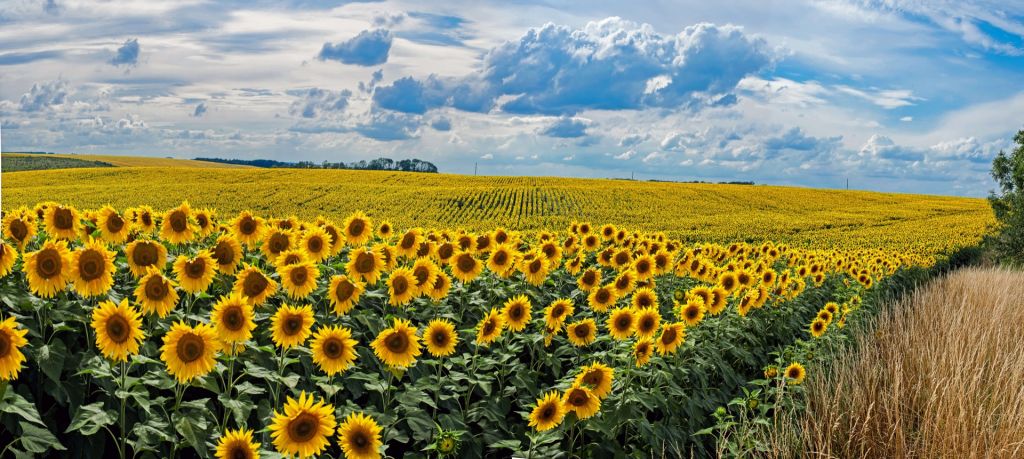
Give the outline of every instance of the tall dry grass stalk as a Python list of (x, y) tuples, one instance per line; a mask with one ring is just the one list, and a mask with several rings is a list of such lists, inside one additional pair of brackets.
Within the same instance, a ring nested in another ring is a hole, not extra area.
[(989, 268), (961, 270), (930, 284), (880, 315), (874, 332), (860, 338), (857, 350), (842, 358), (820, 378), (808, 379), (808, 410), (803, 416), (774, 434), (779, 456), (859, 458), (1024, 458), (1024, 273)]

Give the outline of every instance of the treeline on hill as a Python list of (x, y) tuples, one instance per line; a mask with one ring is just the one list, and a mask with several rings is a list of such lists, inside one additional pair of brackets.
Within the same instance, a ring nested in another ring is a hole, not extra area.
[(999, 188), (990, 194), (989, 201), (998, 222), (995, 232), (989, 237), (987, 242), (1001, 261), (1024, 266), (1024, 130), (1019, 130), (1014, 137), (1015, 147), (1008, 153), (1002, 150), (994, 159), (991, 173)]
[(286, 162), (264, 159), (248, 160), (198, 157), (194, 160), (220, 163), (252, 166), (266, 168), (290, 168), (313, 169), (339, 169), (372, 170), (437, 173), (438, 169), (433, 163), (416, 159), (405, 159), (396, 161), (389, 158), (379, 158), (368, 161), (364, 160), (349, 163), (324, 161), (318, 164), (311, 161)]

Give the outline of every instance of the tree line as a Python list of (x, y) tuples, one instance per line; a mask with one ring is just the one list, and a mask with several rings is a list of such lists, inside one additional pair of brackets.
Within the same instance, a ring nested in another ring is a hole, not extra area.
[(310, 161), (288, 162), (265, 159), (248, 160), (240, 159), (210, 158), (198, 157), (194, 160), (237, 165), (245, 165), (264, 168), (288, 168), (311, 169), (335, 169), (368, 170), (437, 173), (439, 169), (430, 162), (417, 159), (404, 159), (396, 161), (392, 159), (382, 157), (368, 161), (362, 160), (347, 163), (343, 162), (333, 162), (325, 161), (318, 163)]

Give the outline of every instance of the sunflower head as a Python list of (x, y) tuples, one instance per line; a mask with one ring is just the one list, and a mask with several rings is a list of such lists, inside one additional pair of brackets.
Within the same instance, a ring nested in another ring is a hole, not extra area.
[(276, 260), (281, 253), (292, 248), (296, 245), (296, 238), (292, 230), (276, 228), (271, 228), (265, 235), (261, 246), (261, 250), (267, 260)]
[(114, 262), (114, 253), (108, 250), (103, 243), (95, 240), (88, 242), (79, 249), (73, 252), (71, 263), (71, 275), (76, 291), (84, 297), (99, 296), (106, 293), (113, 285), (113, 276), (116, 269)]
[(250, 211), (243, 211), (231, 222), (231, 228), (234, 235), (238, 241), (251, 247), (263, 239), (263, 234), (266, 229), (265, 221), (262, 218), (254, 216)]
[(661, 335), (658, 338), (655, 343), (656, 348), (660, 355), (673, 354), (681, 345), (685, 338), (685, 327), (683, 323), (671, 323), (663, 326)]
[(478, 277), (482, 271), (484, 264), (474, 257), (471, 251), (461, 251), (452, 256), (451, 266), (452, 270), (452, 275), (464, 283), (468, 283)]
[(574, 385), (588, 387), (596, 397), (603, 399), (611, 392), (614, 375), (614, 369), (599, 362), (595, 362), (592, 364), (582, 368), (581, 372), (577, 375)]
[(445, 273), (439, 271), (435, 280), (434, 284), (430, 290), (426, 292), (427, 296), (436, 301), (441, 301), (447, 296), (451, 287), (451, 278)]
[(601, 272), (593, 268), (587, 268), (578, 279), (577, 284), (582, 291), (589, 292), (601, 283)]
[(269, 427), (276, 450), (284, 454), (290, 456), (308, 457), (320, 454), (329, 444), (329, 437), (334, 434), (337, 423), (334, 413), (333, 405), (325, 404), (323, 400), (316, 401), (312, 395), (308, 395), (303, 390), (297, 399), (288, 396), (282, 413), (276, 411)]
[(566, 410), (575, 413), (578, 419), (586, 419), (598, 413), (600, 409), (601, 401), (591, 390), (586, 387), (578, 385), (573, 385), (563, 394), (563, 404)]
[(454, 324), (446, 319), (433, 319), (428, 325), (423, 334), (423, 338), (426, 343), (427, 349), (430, 354), (435, 357), (442, 357), (449, 356), (455, 352), (458, 339)]
[(65, 241), (59, 241), (47, 240), (39, 250), (26, 254), (24, 270), (28, 281), (30, 290), (35, 294), (44, 298), (52, 297), (65, 288), (69, 280), (71, 269), (71, 254)]
[(642, 367), (648, 363), (654, 351), (654, 343), (649, 339), (644, 338), (642, 339), (638, 339), (634, 345), (633, 352), (636, 367)]
[(503, 318), (505, 323), (510, 330), (516, 332), (523, 330), (529, 322), (531, 318), (531, 301), (524, 295), (520, 295), (507, 300), (504, 304), (502, 312)]
[(157, 269), (150, 268), (147, 275), (141, 278), (137, 287), (134, 292), (136, 300), (140, 305), (142, 313), (147, 314), (156, 314), (161, 318), (165, 317), (176, 305), (179, 298), (173, 281), (165, 276)]
[(395, 306), (399, 306), (407, 304), (412, 300), (417, 290), (417, 280), (412, 271), (406, 268), (397, 268), (391, 272), (386, 282), (389, 294), (389, 304)]
[(240, 294), (249, 302), (255, 306), (262, 305), (267, 299), (271, 295), (277, 290), (278, 284), (267, 276), (261, 271), (257, 267), (246, 264), (241, 272), (236, 276), (236, 280), (233, 289), (234, 292)]
[(247, 429), (229, 430), (225, 431), (218, 441), (217, 449), (215, 454), (217, 459), (258, 459), (259, 455), (260, 443), (255, 442), (253, 438), (253, 430)]
[(347, 275), (339, 275), (333, 277), (330, 284), (328, 292), (328, 296), (337, 314), (344, 315), (351, 311), (358, 302), (360, 297), (365, 290), (365, 283), (350, 279)]
[(591, 308), (592, 309), (598, 312), (606, 312), (611, 306), (615, 304), (618, 298), (618, 292), (611, 283), (597, 288), (593, 289), (588, 296), (588, 301)]
[(653, 337), (659, 326), (661, 321), (660, 313), (655, 308), (643, 308), (636, 310), (636, 334), (639, 338), (644, 339)]
[(566, 405), (563, 403), (561, 395), (556, 391), (550, 391), (542, 397), (538, 399), (536, 404), (529, 417), (530, 420), (528, 425), (535, 428), (538, 432), (549, 430), (559, 425), (562, 421), (566, 413)]
[(567, 328), (567, 338), (574, 346), (581, 347), (591, 344), (596, 338), (596, 334), (597, 328), (594, 319), (588, 318), (586, 319), (569, 324)]
[(547, 328), (556, 331), (560, 330), (567, 317), (574, 313), (575, 309), (571, 300), (563, 298), (553, 301), (545, 310), (545, 324)]
[(476, 343), (482, 345), (488, 345), (496, 340), (501, 334), (504, 327), (504, 316), (500, 314), (496, 308), (492, 308), (480, 321), (477, 326), (477, 334)]
[(14, 317), (10, 317), (0, 322), (0, 381), (7, 381), (15, 379), (20, 371), (25, 358), (21, 350), (27, 343), (25, 336), (28, 332), (28, 330), (20, 328)]
[(44, 226), (47, 233), (51, 238), (58, 239), (66, 239), (73, 240), (78, 238), (82, 230), (81, 214), (74, 207), (59, 205), (52, 205), (45, 208), (44, 219)]
[(793, 362), (785, 369), (784, 374), (788, 384), (793, 385), (798, 385), (802, 383), (806, 376), (806, 370), (799, 362)]
[(271, 318), (272, 340), (276, 345), (285, 349), (302, 345), (311, 334), (311, 328), (314, 322), (314, 315), (312, 309), (309, 305), (295, 306), (285, 304), (281, 306)]
[(179, 206), (165, 212), (160, 230), (160, 237), (171, 244), (179, 244), (191, 241), (194, 238), (197, 228), (193, 220), (191, 207), (188, 202), (184, 202)]
[(322, 227), (316, 226), (310, 226), (302, 235), (299, 242), (298, 247), (310, 261), (319, 263), (330, 256), (332, 254), (333, 246), (331, 242), (331, 237)]
[(607, 321), (607, 328), (614, 339), (619, 340), (625, 340), (632, 336), (635, 330), (636, 324), (636, 318), (632, 308), (616, 308), (611, 313)]
[(242, 258), (242, 248), (238, 240), (231, 236), (226, 234), (218, 237), (213, 248), (210, 250), (210, 254), (216, 263), (217, 270), (222, 273), (230, 275), (234, 274)]
[(347, 328), (339, 326), (320, 327), (313, 336), (311, 346), (313, 362), (319, 366), (327, 375), (332, 376), (351, 367), (356, 358), (355, 348), (358, 342), (352, 338), (352, 332)]
[(301, 262), (279, 267), (278, 272), (282, 286), (290, 298), (295, 299), (307, 298), (317, 286), (317, 279), (320, 273), (319, 269), (313, 262)]
[(824, 335), (827, 330), (828, 324), (826, 321), (820, 318), (815, 318), (811, 323), (809, 329), (812, 336), (816, 338), (819, 338)]
[(392, 327), (382, 330), (371, 344), (377, 357), (384, 363), (391, 367), (407, 367), (415, 363), (415, 358), (421, 354), (421, 348), (419, 340), (416, 334), (416, 328), (407, 320), (395, 318)]
[(113, 243), (123, 243), (126, 239), (131, 228), (129, 222), (112, 207), (108, 205), (100, 209), (98, 213), (97, 228), (105, 241)]
[(490, 270), (500, 277), (506, 277), (511, 273), (516, 261), (516, 251), (511, 247), (504, 244), (498, 244), (491, 253), (488, 259), (487, 265)]
[(210, 321), (214, 328), (218, 338), (222, 343), (231, 347), (236, 343), (241, 343), (251, 339), (255, 327), (253, 307), (237, 293), (233, 293), (229, 296), (222, 296), (214, 306), (211, 312)]
[(376, 459), (380, 457), (378, 450), (382, 446), (381, 433), (381, 427), (370, 417), (360, 412), (351, 414), (345, 418), (338, 430), (339, 443), (347, 459)]
[(365, 247), (359, 247), (349, 252), (348, 256), (349, 260), (346, 266), (349, 278), (358, 279), (365, 282), (370, 285), (375, 285), (378, 281), (385, 266), (385, 262), (379, 252)]
[(15, 248), (0, 240), (0, 278), (7, 276), (12, 270), (14, 264), (18, 256), (18, 254)]
[(216, 363), (215, 356), (221, 345), (218, 341), (213, 327), (206, 324), (199, 324), (193, 327), (179, 321), (173, 325), (164, 338), (164, 342), (161, 348), (161, 359), (167, 364), (167, 371), (181, 383), (188, 383), (194, 378), (203, 376), (212, 371)]
[(381, 239), (386, 240), (390, 239), (394, 232), (394, 228), (392, 224), (388, 221), (381, 221), (377, 228), (377, 234)]
[(681, 319), (685, 322), (687, 326), (693, 327), (700, 323), (704, 317), (706, 309), (705, 309), (704, 304), (701, 300), (694, 298), (681, 305), (677, 305), (677, 309), (679, 312)]
[(173, 267), (175, 273), (179, 284), (185, 292), (194, 293), (206, 292), (212, 282), (218, 266), (208, 250), (202, 250), (190, 258), (184, 255), (179, 255), (175, 261)]

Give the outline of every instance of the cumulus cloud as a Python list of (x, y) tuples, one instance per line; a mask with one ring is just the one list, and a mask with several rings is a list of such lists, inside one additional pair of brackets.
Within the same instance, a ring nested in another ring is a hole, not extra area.
[(366, 66), (380, 65), (386, 62), (393, 42), (393, 35), (389, 30), (383, 29), (363, 30), (352, 39), (334, 44), (328, 42), (324, 44), (318, 56), (319, 60), (335, 60), (347, 64)]
[(895, 161), (911, 162), (924, 160), (925, 156), (923, 152), (919, 150), (897, 145), (890, 137), (875, 134), (859, 150), (858, 155), (863, 158), (880, 159)]
[(466, 111), (486, 112), (496, 109), (509, 113), (570, 115), (586, 109), (620, 110), (653, 107), (676, 108), (734, 100), (721, 97), (732, 92), (740, 80), (771, 65), (776, 55), (763, 39), (746, 34), (741, 27), (704, 23), (693, 25), (674, 35), (659, 34), (650, 27), (614, 17), (591, 23), (580, 29), (552, 24), (530, 30), (520, 38), (492, 49), (484, 56), (480, 70), (458, 78), (444, 78), (433, 75), (421, 80), (405, 78), (378, 89), (373, 100), (382, 108), (413, 113), (447, 105)]
[(293, 115), (299, 115), (305, 118), (314, 118), (325, 113), (335, 113), (344, 111), (348, 105), (353, 92), (349, 90), (334, 91), (315, 87), (311, 88), (298, 90), (290, 90), (285, 93), (298, 98), (289, 106), (289, 113)]
[(390, 112), (372, 111), (366, 120), (357, 124), (354, 130), (365, 137), (381, 141), (409, 140), (420, 136), (419, 127), (421, 123), (420, 117)]
[(60, 106), (68, 102), (68, 97), (71, 91), (66, 80), (59, 79), (43, 83), (34, 83), (29, 92), (22, 95), (19, 104), (19, 109), (24, 112), (37, 112), (46, 110), (56, 106)]
[(632, 158), (638, 154), (635, 150), (626, 150), (628, 151), (621, 153), (623, 154), (616, 155), (615, 154), (614, 159), (621, 160), (628, 160)]
[(651, 135), (647, 134), (630, 134), (621, 138), (618, 144), (618, 146), (627, 148), (635, 146), (649, 139)]
[(544, 136), (563, 138), (577, 138), (587, 136), (586, 130), (590, 124), (588, 120), (571, 117), (561, 117), (538, 132)]
[(137, 64), (140, 52), (140, 46), (137, 38), (133, 38), (127, 40), (117, 49), (113, 58), (108, 62), (112, 65), (117, 66), (125, 66), (129, 67), (134, 66)]

